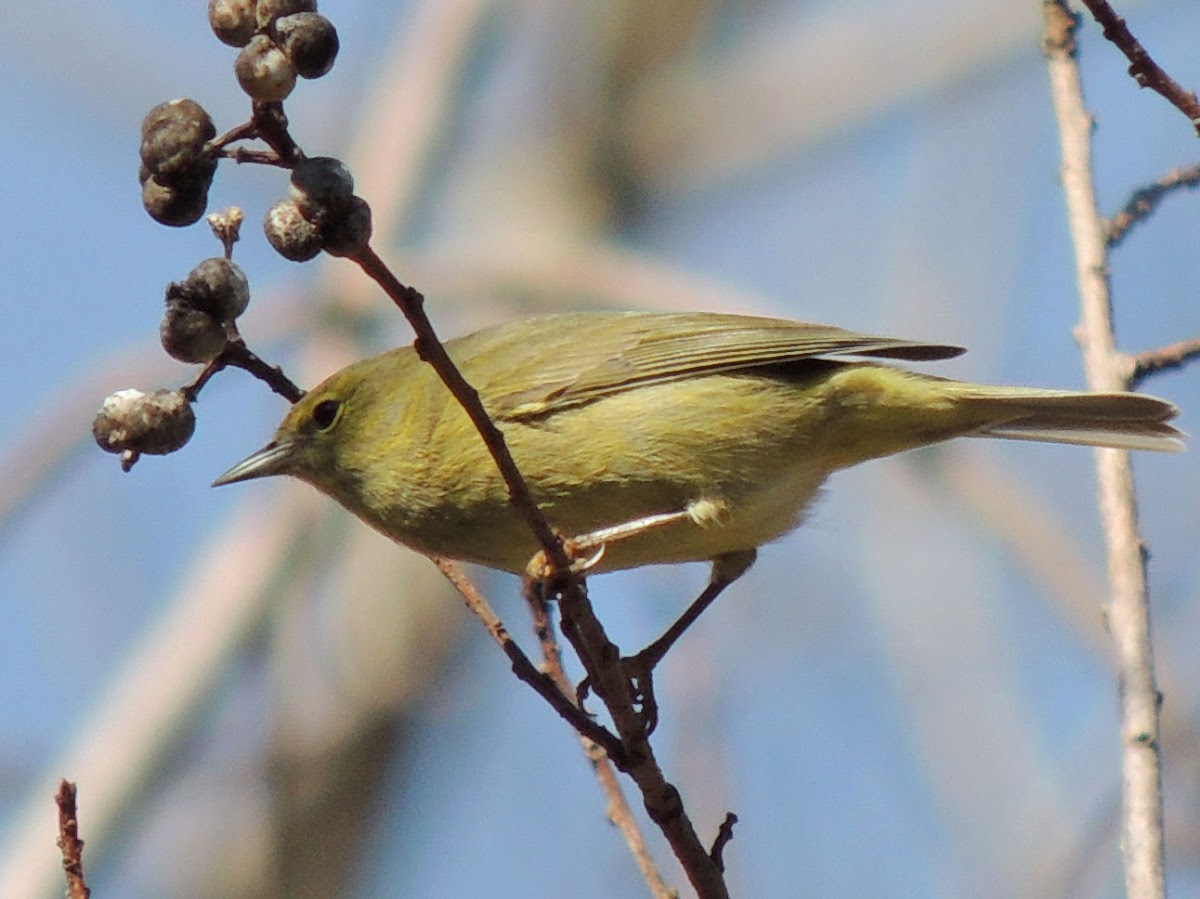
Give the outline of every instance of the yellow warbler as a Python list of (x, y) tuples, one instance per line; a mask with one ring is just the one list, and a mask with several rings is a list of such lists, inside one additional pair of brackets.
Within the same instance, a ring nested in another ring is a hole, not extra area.
[[(1184, 436), (1167, 422), (1178, 413), (1173, 405), (1149, 396), (986, 386), (928, 376), (866, 360), (932, 361), (958, 355), (958, 347), (862, 335), (835, 328), (766, 318), (694, 313), (593, 312), (552, 315), (482, 331), (445, 345), (504, 435), (519, 468), (550, 523), (567, 536), (580, 535), (599, 552), (591, 570), (600, 571), (657, 563), (714, 560), (714, 580), (732, 581), (753, 561), (755, 549), (798, 526), (817, 489), (831, 473), (864, 461), (965, 435), (1177, 452)], [(216, 480), (219, 485), (270, 475), (289, 475), (307, 481), (383, 533), (420, 551), (522, 573), (539, 547), (508, 500), (508, 492), (480, 437), (431, 367), (407, 346), (352, 364), (328, 378), (291, 408), (270, 443)]]

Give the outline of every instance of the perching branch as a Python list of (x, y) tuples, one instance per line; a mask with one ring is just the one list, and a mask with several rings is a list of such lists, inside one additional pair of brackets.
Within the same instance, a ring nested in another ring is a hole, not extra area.
[[(558, 597), (565, 631), (616, 723), (619, 738), (593, 721), (581, 707), (559, 665), (555, 676), (536, 670), (488, 604), (453, 561), (434, 558), (435, 563), (463, 597), (471, 611), (482, 620), (495, 641), (509, 657), (517, 676), (536, 690), (586, 740), (603, 750), (614, 765), (631, 777), (639, 787), (648, 813), (667, 839), (701, 899), (728, 899), (720, 856), (705, 850), (689, 819), (677, 789), (667, 781), (655, 757), (643, 719), (634, 706), (630, 682), (621, 667), (619, 649), (610, 641), (593, 611), (582, 581), (577, 581)], [(609, 815), (620, 829), (653, 895), (666, 899), (674, 894), (662, 881), (609, 768), (589, 751), (586, 741), (584, 747), (610, 800)], [(536, 599), (529, 599), (549, 666), (554, 670), (558, 647), (547, 651), (546, 643), (553, 638), (536, 610)], [(719, 835), (714, 847), (725, 846), (732, 834)], [(530, 582), (526, 589), (531, 593), (537, 588)]]
[[(563, 629), (583, 663), (589, 679), (611, 713), (620, 741), (592, 721), (554, 687), (547, 675), (536, 671), (492, 612), (490, 618), (470, 599), (466, 600), (513, 662), (514, 672), (541, 695), (584, 736), (602, 746), (619, 769), (630, 775), (638, 786), (651, 819), (660, 827), (701, 899), (723, 899), (728, 896), (721, 865), (706, 850), (687, 815), (677, 789), (666, 780), (651, 747), (643, 716), (636, 710), (630, 680), (622, 666), (619, 649), (609, 641), (590, 604), (583, 579), (569, 575), (570, 561), (562, 538), (551, 529), (514, 462), (501, 433), (486, 412), (479, 397), (454, 365), (424, 312), (424, 297), (415, 289), (401, 283), (369, 245), (351, 257), (401, 309), (416, 333), (417, 354), (435, 370), (475, 425), (508, 485), (510, 498), (542, 546), (552, 572), (547, 582), (563, 582), (559, 600)], [(438, 562), (444, 573), (468, 597), (443, 560)]]
[(563, 695), (550, 677), (537, 669), (513, 639), (507, 629), (486, 600), (462, 571), (458, 564), (450, 560), (436, 557), (432, 560), (464, 599), (470, 611), (483, 621), (488, 632), (509, 658), (516, 676), (529, 685), (540, 695), (570, 724), (583, 736), (601, 746), (617, 766), (624, 771), (627, 764), (623, 748), (615, 736), (596, 723), (567, 696)]
[[(677, 899), (677, 893), (663, 881), (614, 771), (612, 763), (602, 746), (580, 733), (582, 747), (608, 800), (607, 817), (622, 835), (654, 899)], [(524, 593), (532, 615), (535, 633), (542, 649), (544, 671), (553, 681), (561, 694), (577, 705), (581, 705), (575, 689), (568, 678), (562, 665), (561, 651), (550, 615), (551, 605), (530, 582), (526, 582)]]
[(723, 864), (710, 853), (698, 836), (675, 786), (666, 780), (650, 743), (645, 717), (635, 706), (632, 684), (621, 663), (621, 651), (610, 639), (593, 610), (580, 580), (558, 596), (563, 633), (572, 644), (583, 665), (593, 689), (609, 710), (630, 764), (626, 773), (634, 780), (642, 794), (647, 812), (666, 838), (700, 899), (728, 899), (729, 894), (723, 877)]
[[(1100, 512), (1105, 538), (1111, 596), (1108, 619), (1114, 647), (1119, 688), (1123, 775), (1122, 844), (1127, 894), (1132, 899), (1158, 899), (1165, 896), (1164, 855), (1159, 718), (1160, 700), (1153, 665), (1144, 546), (1139, 530), (1129, 453), (1101, 448), (1096, 453)], [(1074, 248), (1082, 317), (1078, 332), (1088, 385), (1097, 392), (1126, 390), (1128, 374), (1114, 340), (1104, 227), (1096, 202), (1091, 161), (1092, 118), (1085, 109), (1075, 51), (1076, 18), (1069, 11), (1064, 0), (1044, 0), (1045, 29), (1043, 43), (1062, 148), (1061, 176)]]
[(384, 291), (401, 310), (416, 333), (415, 348), (419, 357), (431, 365), (470, 418), (488, 448), (508, 488), (511, 501), (544, 550), (552, 568), (557, 572), (568, 572), (570, 563), (561, 538), (552, 529), (533, 498), (509, 451), (502, 433), (491, 420), (474, 388), (463, 377), (446, 352), (424, 310), (424, 297), (419, 291), (401, 282), (369, 245), (351, 257)]

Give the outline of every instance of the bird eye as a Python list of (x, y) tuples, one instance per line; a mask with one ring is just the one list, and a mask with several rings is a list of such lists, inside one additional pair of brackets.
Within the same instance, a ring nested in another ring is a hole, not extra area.
[(324, 400), (316, 404), (312, 411), (312, 420), (318, 429), (322, 431), (328, 430), (338, 419), (342, 404), (336, 400)]

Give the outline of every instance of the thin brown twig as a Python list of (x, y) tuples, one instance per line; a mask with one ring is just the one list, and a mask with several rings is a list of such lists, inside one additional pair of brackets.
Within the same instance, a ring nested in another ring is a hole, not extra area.
[(470, 418), (489, 450), (508, 488), (510, 500), (544, 550), (552, 568), (558, 572), (568, 572), (569, 562), (562, 540), (552, 529), (533, 498), (509, 451), (503, 435), (488, 415), (477, 392), (464, 378), (447, 353), (424, 310), (424, 296), (418, 291), (400, 281), (369, 245), (351, 257), (385, 292), (401, 310), (416, 333), (414, 348), (422, 359), (431, 365)]
[[(640, 828), (603, 747), (580, 733), (579, 738), (584, 752), (608, 801), (607, 817), (622, 835), (638, 869), (655, 899), (677, 899), (677, 891), (666, 885), (653, 859)], [(577, 706), (582, 706), (562, 664), (562, 653), (550, 615), (550, 605), (542, 594), (527, 580), (524, 585), (523, 593), (530, 608), (535, 632), (542, 650), (544, 670), (554, 682), (563, 696)]]
[(292, 168), (293, 164), (283, 159), (274, 151), (239, 146), (220, 150), (218, 154), (221, 158), (227, 158), (239, 164), (253, 164), (266, 165), (285, 168)]
[(543, 659), (543, 668), (559, 685), (565, 694), (574, 696), (574, 691), (563, 667), (561, 650), (550, 615), (550, 605), (539, 590), (534, 589), (530, 580), (524, 579), (522, 586), (522, 594), (529, 608), (533, 623), (534, 632), (541, 648)]
[(233, 325), (228, 325), (234, 331), (226, 346), (216, 358), (207, 364), (195, 379), (180, 390), (193, 402), (203, 388), (213, 376), (227, 367), (235, 367), (244, 370), (265, 383), (275, 392), (293, 404), (304, 396), (305, 391), (289, 379), (278, 365), (272, 366), (247, 347)]
[[(583, 619), (595, 625), (583, 627), (591, 635), (599, 634), (603, 640), (573, 642), (592, 680), (603, 679), (610, 689), (602, 696), (618, 728), (619, 740), (595, 723), (566, 696), (556, 690), (549, 676), (535, 670), (481, 596), (469, 598), (460, 582), (461, 571), (452, 576), (442, 559), (439, 564), (511, 659), (515, 674), (535, 688), (580, 734), (601, 745), (617, 767), (634, 777), (653, 821), (661, 827), (702, 898), (728, 896), (718, 871), (715, 880), (705, 867), (713, 867), (711, 858), (692, 850), (702, 847), (687, 817), (677, 790), (665, 780), (650, 748), (640, 717), (634, 709), (629, 682), (621, 667), (619, 652), (606, 638), (589, 602), (582, 580), (569, 577), (549, 579), (567, 581), (559, 599), (564, 621)], [(415, 347), (420, 357), (432, 365), (480, 433), (508, 486), (510, 499), (543, 547), (553, 572), (567, 572), (569, 563), (562, 539), (552, 530), (536, 504), (505, 443), (502, 433), (491, 420), (479, 397), (454, 365), (424, 312), (424, 297), (419, 291), (400, 282), (369, 245), (352, 257), (400, 308), (417, 334)], [(589, 653), (586, 647), (607, 646), (611, 651)]]
[(665, 778), (649, 740), (645, 716), (635, 708), (632, 684), (622, 665), (619, 648), (609, 639), (588, 598), (582, 581), (578, 581), (558, 596), (563, 633), (572, 644), (584, 667), (592, 687), (609, 711), (626, 754), (628, 766), (622, 769), (637, 783), (650, 819), (659, 827), (701, 899), (726, 899), (729, 895), (721, 869), (699, 838), (684, 806), (677, 788)]
[(232, 144), (242, 140), (253, 140), (258, 138), (258, 129), (252, 114), (251, 119), (232, 128), (208, 143), (208, 147), (215, 151), (223, 150)]
[(726, 816), (719, 827), (717, 836), (710, 852), (710, 856), (722, 872), (725, 870), (723, 855), (724, 848), (733, 838), (733, 829), (738, 820), (738, 816), (732, 812), (727, 812)]
[(508, 486), (511, 500), (544, 548), (552, 573), (542, 584), (560, 582), (559, 604), (564, 632), (571, 641), (594, 687), (611, 714), (618, 735), (616, 739), (557, 691), (550, 677), (535, 669), (490, 608), (450, 561), (435, 560), (512, 661), (514, 672), (543, 696), (577, 731), (601, 744), (617, 767), (632, 777), (642, 794), (647, 813), (664, 834), (701, 899), (726, 899), (728, 893), (722, 873), (697, 836), (677, 789), (666, 780), (649, 743), (644, 717), (636, 710), (630, 680), (624, 670), (618, 648), (608, 638), (589, 601), (583, 579), (570, 575), (567, 553), (561, 538), (548, 525), (509, 453), (504, 438), (483, 407), (477, 392), (468, 384), (446, 352), (423, 309), (424, 298), (420, 292), (400, 282), (369, 245), (352, 257), (401, 309), (417, 334), (415, 346), (419, 356), (432, 366), (470, 418), (487, 445)]
[(562, 694), (551, 677), (537, 668), (515, 641), (497, 614), (455, 561), (434, 556), (432, 560), (463, 598), (469, 610), (481, 620), (488, 632), (509, 658), (516, 676), (529, 685), (541, 696), (579, 733), (601, 746), (615, 765), (623, 771), (627, 763), (625, 751), (617, 737), (591, 719), (586, 713)]
[(1191, 189), (1200, 184), (1200, 164), (1174, 168), (1156, 181), (1133, 192), (1122, 208), (1120, 212), (1104, 222), (1105, 235), (1107, 244), (1110, 248), (1117, 246), (1134, 226), (1148, 218), (1167, 195), (1181, 189)]
[(91, 892), (84, 877), (82, 857), (84, 841), (79, 838), (76, 802), (76, 784), (63, 779), (60, 783), (55, 799), (58, 809), (58, 835), (57, 844), (62, 854), (62, 862), (66, 877), (68, 899), (88, 899)]
[[(1121, 709), (1123, 792), (1121, 839), (1127, 894), (1132, 899), (1161, 899), (1165, 894), (1160, 731), (1160, 701), (1153, 664), (1144, 546), (1138, 526), (1132, 472), (1128, 452), (1104, 448), (1096, 451), (1100, 513), (1105, 539), (1111, 597), (1108, 620), (1114, 648)], [(1082, 318), (1078, 332), (1088, 384), (1095, 391), (1125, 390), (1128, 371), (1114, 341), (1104, 228), (1097, 208), (1091, 161), (1092, 119), (1085, 107), (1074, 48), (1077, 22), (1063, 0), (1044, 0), (1045, 29), (1043, 43), (1062, 148), (1062, 182), (1075, 256)]]
[(1132, 357), (1132, 369), (1127, 378), (1130, 389), (1135, 389), (1147, 378), (1160, 372), (1176, 369), (1195, 359), (1200, 358), (1200, 337), (1176, 342), (1153, 350), (1144, 351)]
[(1129, 30), (1124, 19), (1117, 14), (1106, 0), (1081, 0), (1096, 21), (1103, 29), (1103, 36), (1117, 47), (1130, 61), (1128, 72), (1141, 87), (1149, 88), (1162, 96), (1188, 118), (1196, 132), (1200, 136), (1200, 103), (1195, 92), (1186, 90), (1167, 74), (1154, 60)]
[[(305, 156), (290, 133), (282, 103), (265, 103), (255, 102), (252, 106), (251, 119), (234, 127), (207, 144), (209, 151), (220, 157), (233, 159), (237, 163), (252, 163), (291, 168)], [(242, 147), (231, 147), (231, 145), (243, 140), (262, 140), (271, 149), (265, 150)]]
[(261, 102), (255, 101), (252, 105), (252, 119), (250, 124), (257, 138), (263, 141), (276, 152), (284, 164), (293, 166), (306, 157), (290, 133), (288, 126), (288, 120), (282, 102)]

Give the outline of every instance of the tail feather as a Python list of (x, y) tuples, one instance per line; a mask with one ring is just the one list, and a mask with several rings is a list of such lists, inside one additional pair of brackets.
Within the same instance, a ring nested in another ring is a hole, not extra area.
[(1185, 434), (1167, 422), (1179, 413), (1174, 405), (1154, 397), (1131, 393), (1085, 393), (1061, 391), (1000, 388), (975, 389), (980, 391), (969, 397), (972, 405), (978, 404), (992, 414), (992, 421), (970, 435), (975, 436), (1178, 453), (1183, 451)]

